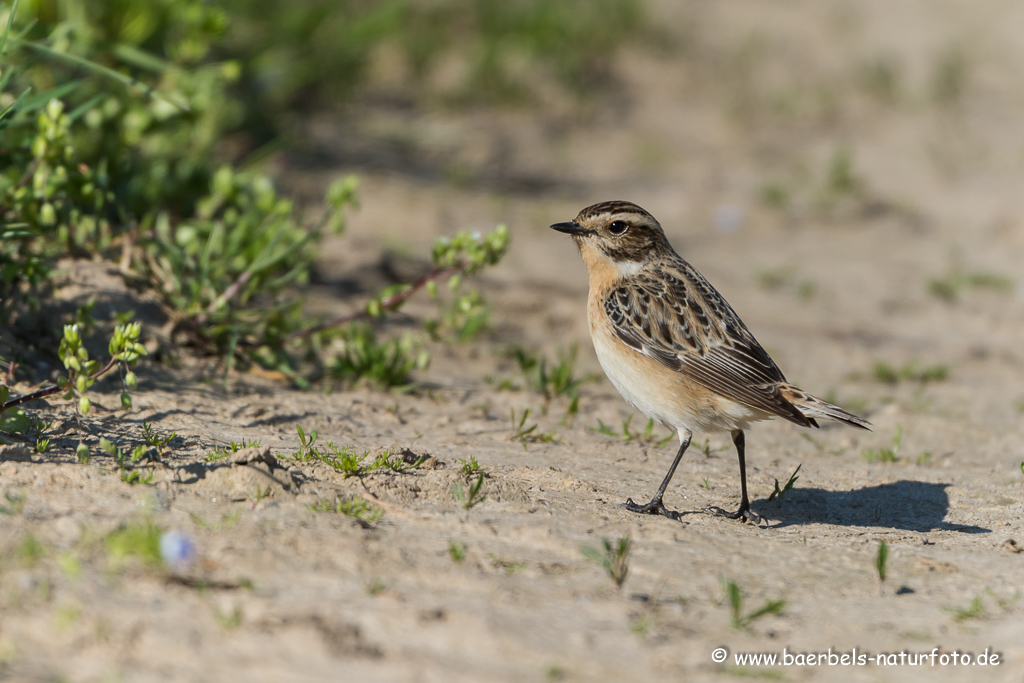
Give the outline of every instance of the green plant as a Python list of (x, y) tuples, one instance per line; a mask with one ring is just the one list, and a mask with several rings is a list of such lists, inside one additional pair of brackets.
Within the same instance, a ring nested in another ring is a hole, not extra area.
[(145, 476), (135, 468), (137, 464), (149, 451), (145, 445), (139, 445), (128, 455), (103, 436), (101, 437), (99, 442), (102, 450), (109, 456), (115, 459), (122, 480), (132, 485), (139, 483), (150, 484), (155, 476), (152, 470)]
[(482, 473), (486, 474), (486, 472), (478, 462), (474, 456), (471, 456), (467, 459), (460, 459), (460, 472), (468, 477), (474, 474)]
[(525, 451), (528, 447), (528, 443), (556, 443), (558, 439), (555, 432), (541, 433), (537, 431), (539, 425), (535, 423), (527, 428), (526, 421), (531, 413), (531, 409), (525, 409), (517, 422), (516, 417), (515, 410), (511, 408), (511, 427), (512, 429), (511, 440), (519, 441), (523, 446)]
[(272, 492), (272, 488), (269, 485), (265, 488), (257, 486), (252, 493), (251, 497), (253, 500), (253, 509), (260, 502), (270, 496)]
[(598, 418), (598, 427), (590, 427), (595, 432), (621, 439), (626, 442), (636, 441), (640, 443), (652, 443), (661, 448), (672, 439), (674, 435), (670, 433), (664, 437), (660, 438), (654, 436), (653, 432), (654, 428), (654, 420), (649, 418), (643, 431), (637, 432), (631, 431), (630, 426), (634, 415), (632, 414), (623, 420), (621, 432), (616, 432), (611, 426), (607, 425)]
[(337, 499), (332, 503), (328, 503), (322, 500), (318, 500), (309, 506), (309, 509), (315, 512), (328, 512), (346, 515), (353, 518), (362, 526), (368, 526), (381, 518), (385, 512), (380, 508), (372, 505), (362, 498), (358, 497), (353, 497), (346, 499)]
[(707, 458), (711, 456), (712, 453), (724, 451), (729, 449), (729, 445), (720, 445), (713, 449), (708, 438), (701, 444), (697, 445), (697, 449)]
[(454, 541), (450, 541), (448, 548), (449, 555), (454, 562), (459, 563), (463, 562), (466, 556), (467, 548), (466, 544), (464, 543)]
[(833, 207), (839, 202), (847, 198), (856, 198), (864, 193), (864, 182), (855, 172), (854, 167), (853, 152), (846, 146), (839, 146), (833, 152), (828, 164), (822, 184), (818, 192), (818, 203), (827, 210)]
[(782, 489), (779, 488), (779, 481), (775, 478), (774, 491), (769, 496), (768, 501), (772, 501), (776, 498), (782, 499), (785, 494), (790, 491), (799, 477), (797, 475), (802, 466), (801, 462), (790, 476), (789, 479)]
[(530, 386), (544, 396), (546, 405), (557, 397), (565, 396), (571, 399), (576, 398), (580, 386), (586, 383), (596, 381), (597, 376), (591, 373), (578, 378), (575, 373), (575, 366), (578, 354), (578, 347), (573, 343), (566, 351), (558, 350), (558, 363), (550, 364), (547, 358), (541, 357), (520, 348), (512, 349), (512, 355)]
[(371, 462), (363, 464), (369, 456), (370, 451), (357, 452), (348, 446), (340, 448), (331, 442), (327, 442), (324, 448), (317, 447), (318, 433), (315, 429), (307, 434), (301, 425), (296, 425), (299, 443), (299, 448), (293, 459), (300, 462), (320, 462), (342, 474), (346, 479), (353, 476), (362, 476), (374, 471), (387, 470), (397, 473), (402, 473), (420, 466), (425, 458), (420, 457), (410, 463), (395, 455), (392, 450), (384, 450), (377, 454)]
[(589, 546), (581, 546), (581, 552), (585, 558), (603, 567), (616, 586), (620, 591), (629, 574), (629, 559), (632, 543), (630, 536), (626, 535), (617, 539), (613, 544), (608, 538), (602, 538), (600, 549)]
[(106, 536), (103, 542), (107, 555), (108, 561), (116, 568), (122, 567), (132, 560), (136, 560), (151, 567), (159, 567), (162, 563), (159, 545), (163, 529), (149, 519), (123, 524)]
[(176, 432), (172, 432), (169, 436), (160, 436), (147, 422), (143, 421), (143, 440), (156, 451), (158, 460), (162, 455), (164, 447), (177, 436)]
[(224, 630), (233, 630), (239, 627), (242, 622), (244, 614), (241, 605), (236, 605), (229, 611), (214, 610), (214, 615), (217, 622)]
[[(439, 316), (425, 321), (423, 326), (434, 341), (444, 341), (450, 339), (461, 342), (470, 340), (480, 335), (489, 328), (490, 308), (478, 290), (472, 290), (457, 297), (441, 311)], [(433, 298), (438, 296), (437, 286), (428, 286), (428, 291)]]
[(260, 445), (261, 440), (247, 440), (243, 439), (240, 443), (231, 441), (227, 447), (215, 446), (212, 451), (208, 451), (204, 457), (205, 462), (214, 462), (224, 459), (233, 455), (239, 451), (246, 448), (256, 447)]
[(469, 486), (468, 490), (464, 490), (461, 482), (455, 482), (452, 486), (453, 495), (466, 512), (486, 499), (488, 495), (481, 493), (484, 483), (485, 475), (480, 473), (473, 484)]
[[(555, 4), (534, 0), (510, 4), (443, 0), (426, 4), (395, 0), (366, 3), (342, 3), (325, 6), (309, 0), (284, 5), (268, 0), (226, 0), (225, 6), (239, 26), (228, 41), (234, 53), (248, 60), (244, 82), (261, 95), (259, 103), (277, 116), (292, 108), (305, 106), (311, 97), (319, 100), (348, 97), (364, 83), (371, 70), (373, 49), (384, 44), (392, 47), (417, 99), (452, 103), (519, 103), (536, 98), (545, 90), (539, 84), (558, 87), (583, 97), (596, 91), (609, 81), (612, 59), (623, 45), (639, 40), (651, 33), (642, 3), (637, 0), (568, 0)], [(437, 78), (446, 63), (463, 64), (462, 77), (454, 81)]]
[(873, 367), (873, 378), (880, 382), (894, 385), (902, 381), (914, 381), (923, 385), (932, 382), (945, 380), (949, 374), (949, 366), (942, 364), (921, 367), (916, 360), (901, 367), (894, 367), (883, 361), (877, 361)]
[(1007, 291), (1012, 289), (1013, 281), (1009, 278), (1000, 274), (982, 271), (966, 271), (955, 269), (943, 276), (929, 279), (927, 286), (928, 292), (939, 299), (951, 303), (958, 301), (962, 294), (969, 290), (982, 289), (997, 291)]
[(945, 607), (943, 609), (951, 614), (953, 620), (959, 622), (980, 617), (984, 614), (986, 610), (981, 595), (977, 595), (972, 600), (970, 604), (967, 608)]
[(4, 497), (7, 502), (7, 506), (0, 506), (0, 514), (13, 516), (21, 514), (24, 509), (27, 498), (27, 496), (24, 492), (18, 493), (13, 493), (10, 491), (4, 491)]
[[(59, 376), (56, 384), (15, 398), (10, 398), (8, 388), (4, 386), (1, 393), (5, 401), (0, 404), (0, 430), (11, 430), (25, 433), (34, 427), (39, 431), (45, 426), (40, 422), (33, 423), (20, 409), (9, 418), (3, 418), (3, 413), (25, 402), (63, 392), (62, 399), (75, 400), (76, 418), (91, 412), (92, 404), (87, 392), (97, 379), (115, 367), (119, 368), (122, 374), (121, 404), (125, 410), (129, 410), (132, 404), (129, 389), (135, 387), (135, 374), (131, 369), (140, 357), (147, 353), (138, 340), (141, 329), (139, 322), (116, 326), (108, 346), (111, 357), (107, 364), (100, 369), (98, 361), (91, 360), (83, 344), (78, 325), (65, 325), (62, 338), (58, 348), (58, 354), (68, 374)], [(79, 460), (85, 463), (88, 459), (88, 447), (80, 441), (76, 451)]]
[(889, 548), (885, 540), (881, 540), (878, 547), (875, 562), (876, 571), (880, 582), (885, 582), (887, 575), (887, 564), (889, 552)]
[(492, 564), (495, 568), (501, 569), (505, 571), (506, 575), (510, 576), (526, 568), (526, 562), (509, 560), (491, 553), (490, 557)]
[[(83, 9), (70, 12), (62, 3), (43, 12), (37, 2), (17, 16), (31, 15), (36, 23), (13, 30), (15, 13), (11, 11), (0, 49), (9, 53), (0, 83), (0, 144), (9, 162), (0, 173), (0, 317), (16, 321), (21, 306), (38, 307), (38, 291), (60, 255), (119, 257), (122, 272), (160, 294), (176, 323), (175, 333), (188, 339), (192, 348), (222, 356), (224, 375), (237, 364), (258, 364), (278, 370), (302, 385), (326, 373), (349, 382), (365, 375), (376, 383), (404, 382), (402, 368), (410, 350), (405, 342), (376, 344), (365, 330), (335, 332), (355, 352), (330, 360), (323, 357), (334, 328), (357, 319), (375, 319), (399, 307), (411, 294), (445, 276), (454, 291), (464, 277), (501, 258), (509, 236), (503, 227), (486, 236), (466, 232), (434, 244), (435, 269), (418, 283), (388, 288), (354, 315), (307, 328), (296, 289), (305, 283), (322, 235), (342, 229), (344, 209), (354, 202), (356, 181), (349, 177), (330, 184), (320, 220), (308, 228), (291, 201), (281, 198), (268, 178), (251, 169), (213, 161), (232, 157), (219, 148), (227, 134), (266, 118), (266, 107), (231, 88), (248, 74), (249, 64), (210, 61), (242, 47), (225, 41), (228, 16), (220, 5), (193, 0), (132, 5), (128, 22), (101, 0), (83, 0)], [(486, 305), (476, 292), (460, 297), (458, 307), (465, 316), (459, 334), (471, 334)], [(245, 19), (255, 17), (248, 4), (232, 8)], [(371, 49), (371, 43), (360, 42), (357, 52)], [(414, 367), (425, 364), (425, 355), (418, 354)]]
[(759, 608), (748, 613), (744, 614), (742, 609), (743, 599), (741, 591), (736, 583), (731, 580), (723, 579), (722, 584), (730, 606), (732, 627), (737, 630), (748, 628), (756, 620), (768, 614), (781, 614), (787, 602), (783, 599), (775, 600), (768, 600)]
[(409, 373), (415, 369), (426, 369), (430, 358), (414, 337), (407, 333), (401, 337), (378, 343), (375, 330), (371, 325), (357, 323), (342, 329), (335, 339), (335, 354), (327, 364), (327, 372), (335, 379), (349, 382), (363, 379), (376, 386), (384, 388), (410, 388)]
[(755, 280), (758, 286), (763, 289), (770, 290), (778, 289), (792, 282), (795, 275), (795, 269), (791, 266), (783, 266), (779, 267), (761, 269), (756, 275)]
[(632, 620), (629, 626), (631, 632), (638, 636), (643, 636), (648, 634), (654, 625), (654, 621), (651, 615), (647, 614), (643, 614)]
[(35, 565), (46, 556), (47, 551), (43, 544), (36, 536), (29, 531), (18, 545), (14, 554), (18, 561), (22, 564), (30, 567)]
[(899, 458), (899, 453), (902, 441), (903, 433), (902, 427), (898, 427), (892, 439), (892, 445), (890, 448), (876, 449), (865, 449), (862, 456), (869, 462), (896, 462)]

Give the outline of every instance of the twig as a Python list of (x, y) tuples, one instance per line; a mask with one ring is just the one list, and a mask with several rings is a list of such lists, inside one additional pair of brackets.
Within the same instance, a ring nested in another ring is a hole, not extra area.
[[(55, 385), (47, 388), (41, 389), (14, 399), (0, 405), (0, 415), (8, 409), (29, 401), (45, 397), (63, 391), (61, 387)], [(116, 358), (111, 358), (108, 364), (89, 377), (90, 380), (95, 380), (110, 370), (118, 362)]]
[[(436, 267), (424, 276), (405, 289), (381, 300), (380, 304), (382, 309), (389, 309), (399, 305), (428, 284), (431, 280), (437, 280), (464, 270), (467, 264), (464, 262), (460, 262), (455, 265), (443, 268)], [(365, 319), (371, 317), (365, 307), (361, 309), (338, 317), (307, 329), (289, 335), (288, 339), (298, 339), (307, 337), (323, 330), (357, 320)]]
[(214, 313), (220, 306), (230, 302), (252, 277), (252, 270), (246, 270), (218, 297), (211, 302), (203, 313), (197, 316), (193, 321), (194, 325), (199, 326), (204, 325), (207, 321), (210, 315)]
[[(205, 311), (190, 321), (192, 327), (197, 328), (205, 324), (209, 318), (220, 306), (228, 304), (244, 287), (254, 274), (251, 267), (239, 275), (231, 285), (208, 305)], [(315, 226), (309, 231), (304, 239), (303, 243), (307, 242), (320, 234), (333, 213), (330, 209), (326, 209)]]

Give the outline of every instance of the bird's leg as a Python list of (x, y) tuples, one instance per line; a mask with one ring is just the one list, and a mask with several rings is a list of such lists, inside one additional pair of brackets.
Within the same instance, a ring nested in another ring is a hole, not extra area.
[(745, 437), (743, 431), (738, 429), (731, 432), (733, 441), (737, 449), (741, 482), (741, 502), (737, 511), (730, 513), (716, 507), (708, 508), (708, 510), (718, 515), (733, 519), (741, 519), (758, 525), (763, 519), (751, 510), (747, 492), (745, 458)]
[(663, 504), (662, 499), (665, 492), (683, 455), (690, 443), (692, 436), (691, 432), (681, 430), (679, 435), (681, 443), (676, 455), (665, 477), (651, 500), (646, 505), (639, 505), (630, 498), (623, 505), (628, 511), (644, 514), (660, 514), (673, 519), (680, 519), (680, 513), (668, 510)]

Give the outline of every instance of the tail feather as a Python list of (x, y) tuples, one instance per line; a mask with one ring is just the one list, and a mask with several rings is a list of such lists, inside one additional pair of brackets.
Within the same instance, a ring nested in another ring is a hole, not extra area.
[(871, 423), (833, 404), (816, 397), (788, 384), (784, 384), (779, 387), (781, 395), (795, 407), (816, 426), (812, 418), (819, 417), (828, 418), (855, 427), (871, 431)]

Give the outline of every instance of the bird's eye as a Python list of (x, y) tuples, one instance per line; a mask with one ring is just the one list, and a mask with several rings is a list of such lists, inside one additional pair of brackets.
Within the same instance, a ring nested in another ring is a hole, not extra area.
[(614, 235), (621, 235), (626, 232), (628, 228), (628, 224), (623, 221), (613, 221), (609, 226), (609, 231)]

